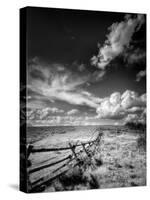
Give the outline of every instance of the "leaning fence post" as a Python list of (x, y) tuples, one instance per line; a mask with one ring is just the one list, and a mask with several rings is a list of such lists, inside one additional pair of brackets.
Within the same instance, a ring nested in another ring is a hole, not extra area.
[(34, 146), (29, 144), (28, 146), (27, 144), (27, 158), (29, 158), (30, 154), (31, 153)]
[(75, 145), (73, 145), (70, 143), (69, 142), (70, 149), (71, 149), (73, 154), (77, 161), (78, 161), (78, 158), (75, 151)]
[(83, 150), (84, 150), (88, 157), (90, 157), (90, 156), (85, 147), (85, 144), (82, 143)]

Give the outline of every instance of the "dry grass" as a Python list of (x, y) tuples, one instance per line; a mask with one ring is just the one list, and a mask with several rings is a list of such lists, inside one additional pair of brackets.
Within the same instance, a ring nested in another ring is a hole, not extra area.
[(138, 140), (137, 138), (137, 142), (138, 148), (144, 149), (146, 152), (146, 132), (144, 132), (140, 134)]
[[(146, 139), (145, 135), (140, 133), (136, 134), (131, 132), (129, 133), (114, 134), (110, 136), (108, 131), (104, 136), (100, 147), (96, 151), (95, 155), (90, 158), (92, 159), (83, 158), (81, 166), (80, 166), (61, 177), (58, 184), (61, 184), (61, 191), (68, 190), (80, 190), (86, 189), (109, 188), (122, 187), (141, 186), (146, 185), (146, 154), (145, 149)], [(58, 191), (58, 187), (55, 186), (54, 191)]]
[[(83, 156), (80, 159), (79, 165), (75, 168), (71, 169), (65, 174), (60, 177), (56, 180), (49, 186), (44, 191), (55, 191), (78, 190), (92, 189), (105, 188), (128, 187), (135, 186), (142, 186), (146, 185), (146, 135), (141, 132), (136, 133), (128, 130), (126, 132), (121, 130), (120, 130), (118, 134), (118, 128), (117, 131), (113, 130), (113, 132), (109, 131), (105, 131), (100, 144), (96, 148), (94, 156), (91, 152), (91, 157)], [(91, 149), (92, 153), (94, 149)]]

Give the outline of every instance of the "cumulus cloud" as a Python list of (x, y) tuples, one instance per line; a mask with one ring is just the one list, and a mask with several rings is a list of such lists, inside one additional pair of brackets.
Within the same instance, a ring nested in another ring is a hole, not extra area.
[(110, 97), (106, 98), (102, 101), (100, 105), (97, 109), (96, 111), (98, 115), (97, 117), (99, 118), (108, 119), (115, 119), (119, 118), (117, 119), (123, 118), (125, 114), (124, 111), (124, 110), (121, 105), (121, 97), (120, 93), (116, 92), (117, 93), (113, 93)]
[(33, 120), (30, 120), (30, 124), (37, 125), (38, 127), (38, 125), (55, 126), (66, 126), (70, 125), (72, 126), (87, 125), (98, 125), (99, 123), (99, 121), (96, 121), (95, 118), (91, 117), (88, 117), (88, 118), (84, 116), (47, 116), (47, 118), (41, 119), (43, 120), (37, 118)]
[(64, 112), (64, 110), (60, 109), (59, 109), (55, 107), (49, 108), (51, 107), (45, 107), (47, 108), (35, 109), (31, 109), (31, 110), (27, 112), (27, 119), (33, 120), (34, 119), (38, 120), (42, 120), (46, 118), (52, 114), (59, 114)]
[[(146, 106), (146, 94), (138, 95), (140, 94), (130, 90), (126, 90), (122, 95), (120, 92), (116, 92), (112, 93), (109, 97), (100, 98), (85, 90), (85, 87), (82, 87), (88, 80), (86, 76), (78, 76), (75, 72), (74, 74), (66, 69), (62, 65), (62, 69), (54, 68), (51, 66), (44, 66), (39, 64), (35, 64), (32, 66), (30, 66), (28, 77), (29, 78), (28, 85), (28, 90), (30, 89), (32, 91), (30, 95), (37, 94), (41, 95), (39, 99), (35, 98), (34, 102), (32, 97), (30, 100), (30, 108), (32, 108), (27, 114), (27, 118), (30, 120), (42, 120), (40, 121), (49, 120), (55, 120), (55, 122), (66, 123), (70, 123), (77, 115), (78, 110), (74, 109), (70, 110), (66, 114), (68, 118), (62, 118), (61, 116), (64, 110), (54, 107), (46, 107), (46, 104), (41, 105), (42, 99), (47, 100), (51, 103), (56, 101), (54, 100), (63, 101), (75, 105), (80, 105), (87, 106), (96, 111), (97, 114), (94, 120), (105, 119), (124, 119), (130, 114), (138, 114), (142, 112)], [(50, 119), (50, 117), (54, 115), (59, 115), (60, 118), (54, 119), (56, 118)], [(80, 123), (79, 118), (75, 118), (76, 122)], [(85, 122), (87, 122), (93, 119), (85, 119)], [(99, 70), (105, 74), (105, 70)], [(33, 74), (37, 69), (38, 73)], [(35, 101), (38, 101), (36, 105)]]
[(126, 118), (125, 119), (125, 123), (132, 122), (137, 122), (139, 120), (139, 116), (136, 114), (128, 114)]
[(74, 115), (80, 112), (79, 111), (78, 109), (73, 109), (69, 111), (68, 110), (67, 115)]
[(136, 82), (139, 82), (142, 78), (146, 76), (146, 70), (141, 70), (138, 74), (137, 72), (136, 78)]
[(146, 107), (141, 113), (137, 114), (128, 114), (124, 120), (124, 122), (125, 124), (129, 122), (138, 123), (146, 124)]
[(98, 67), (100, 69), (104, 70), (109, 63), (116, 57), (123, 53), (123, 52), (125, 49), (125, 48), (129, 47), (131, 41), (133, 36), (134, 32), (138, 31), (144, 22), (144, 15), (140, 14), (139, 13), (136, 17), (132, 18), (131, 15), (126, 15), (124, 21), (117, 23), (117, 22), (112, 24), (108, 29), (110, 31), (108, 35), (106, 36), (107, 38), (102, 46), (99, 45), (99, 51), (97, 56), (93, 56), (91, 59), (91, 64)]
[(130, 112), (133, 113), (137, 112), (138, 111), (143, 111), (146, 105), (146, 94), (141, 95), (141, 96), (136, 93), (136, 92), (128, 90), (126, 90), (122, 95), (118, 92), (115, 92), (108, 97), (103, 99), (100, 104), (97, 108), (96, 111), (98, 115), (97, 114), (97, 118), (110, 119), (122, 119), (126, 117)]
[(122, 94), (121, 99), (122, 99), (121, 104), (124, 109), (126, 109), (137, 106), (141, 107), (145, 107), (146, 105), (146, 94), (144, 94), (140, 96), (135, 92), (133, 91), (127, 90)]
[[(122, 95), (120, 92), (116, 92), (112, 93), (109, 97), (98, 99), (95, 102), (94, 108), (95, 108), (97, 114), (94, 118), (97, 119), (122, 119), (126, 117), (127, 115), (131, 116), (134, 114), (141, 113), (145, 110), (146, 104), (146, 94), (139, 95), (135, 92), (134, 91), (126, 90)], [(35, 119), (44, 120), (42, 119), (47, 119), (53, 114), (60, 114), (64, 113), (64, 110), (53, 107), (51, 108), (47, 107), (45, 108), (33, 109), (29, 111), (27, 115), (28, 119), (32, 120)], [(75, 109), (71, 109), (73, 110), (70, 110), (66, 113), (70, 120), (72, 119), (71, 117), (79, 113), (79, 110)], [(93, 119), (93, 115), (90, 119), (89, 116), (85, 116), (85, 120)], [(90, 98), (90, 93), (86, 93), (86, 91), (84, 95), (85, 95)], [(81, 103), (81, 100), (79, 100), (79, 103)]]
[[(113, 120), (118, 121), (123, 120), (125, 123), (130, 121), (137, 122), (145, 123), (146, 119), (146, 94), (144, 94), (140, 95), (133, 91), (127, 90), (122, 94), (120, 92), (116, 92), (112, 93), (109, 97), (101, 98), (99, 101), (95, 102), (96, 107), (95, 108), (97, 115), (91, 116), (78, 116), (79, 110), (75, 109), (70, 110), (66, 113), (61, 109), (53, 107), (51, 109), (50, 107), (34, 109), (30, 109), (27, 114), (27, 119), (31, 121), (35, 121), (40, 124), (40, 120), (44, 125), (44, 122), (50, 125), (78, 125), (95, 124), (99, 124), (101, 119), (108, 120)], [(85, 93), (84, 95), (90, 96), (90, 93)]]

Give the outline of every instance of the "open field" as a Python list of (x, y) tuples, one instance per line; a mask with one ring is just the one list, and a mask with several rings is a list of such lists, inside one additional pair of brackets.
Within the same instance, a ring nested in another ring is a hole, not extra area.
[[(54, 134), (47, 135), (42, 139), (32, 143), (38, 148), (47, 147), (62, 147), (67, 145), (68, 141), (87, 141), (95, 137), (99, 131), (103, 132), (103, 137), (102, 135), (101, 141), (97, 147), (95, 152), (90, 158), (83, 154), (80, 158), (83, 162), (75, 167), (69, 166), (70, 170), (61, 176), (53, 180), (50, 184), (46, 185), (42, 191), (48, 192), (49, 191), (79, 190), (89, 189), (104, 188), (126, 187), (135, 186), (142, 186), (146, 185), (146, 157), (144, 137), (143, 133), (139, 131), (132, 131), (126, 128), (122, 127), (112, 127), (114, 126), (106, 127), (88, 126), (86, 127), (80, 127), (64, 128), (64, 130), (57, 127), (53, 129)], [(29, 170), (45, 165), (58, 160), (65, 157), (71, 153), (69, 149), (68, 151), (56, 152), (51, 152), (39, 153), (31, 154), (29, 158), (32, 164), (29, 168)], [(56, 166), (50, 168), (46, 168), (29, 175), (30, 181), (35, 182), (41, 178), (43, 182), (45, 177), (52, 173), (56, 168)], [(94, 147), (91, 147), (90, 151), (92, 152)], [(60, 168), (58, 163), (57, 168)], [(61, 130), (61, 133), (58, 132)]]

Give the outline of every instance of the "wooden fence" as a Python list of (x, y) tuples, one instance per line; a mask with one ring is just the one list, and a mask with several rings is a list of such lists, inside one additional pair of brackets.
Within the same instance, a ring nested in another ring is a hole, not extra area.
[[(70, 150), (70, 154), (54, 162), (41, 166), (30, 169), (28, 169), (28, 188), (29, 192), (37, 192), (42, 191), (46, 188), (45, 187), (51, 184), (53, 180), (59, 177), (64, 174), (72, 168), (76, 166), (81, 164), (82, 160), (81, 161), (80, 157), (83, 152), (88, 158), (91, 158), (94, 154), (98, 145), (99, 145), (101, 139), (102, 133), (99, 133), (95, 139), (94, 140), (90, 140), (86, 142), (79, 142), (75, 144), (70, 142), (69, 144), (68, 142), (68, 146), (59, 148), (42, 148), (38, 149), (31, 145), (28, 146), (27, 149), (28, 162), (32, 165), (29, 158), (31, 154), (41, 153), (44, 152), (58, 152), (63, 151)], [(55, 169), (46, 176), (42, 177), (35, 181), (31, 181), (30, 179), (30, 175), (39, 171), (48, 168), (49, 170), (52, 166), (56, 166)], [(62, 165), (58, 167), (58, 163), (59, 164), (62, 163)], [(94, 146), (94, 150), (93, 148), (91, 152), (91, 147)], [(80, 146), (80, 150), (79, 148)]]

